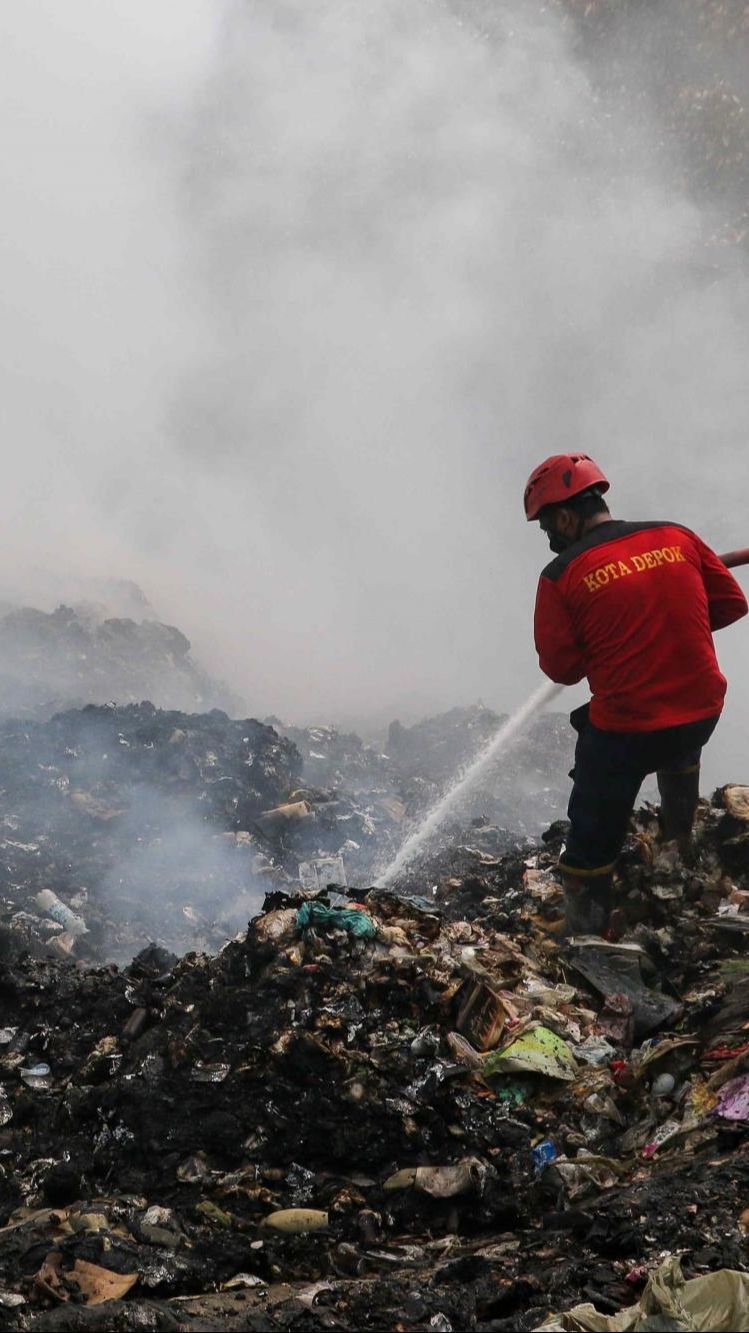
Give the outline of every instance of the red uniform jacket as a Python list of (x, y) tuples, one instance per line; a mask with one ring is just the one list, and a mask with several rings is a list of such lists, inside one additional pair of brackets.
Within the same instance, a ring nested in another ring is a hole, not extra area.
[(742, 589), (715, 553), (688, 529), (671, 523), (633, 523), (611, 520), (599, 525), (547, 566), (539, 581), (535, 614), (535, 640), (542, 670), (554, 681), (572, 685), (587, 676), (592, 693), (590, 716), (595, 726), (610, 731), (650, 731), (699, 720), (721, 712), (726, 686), (715, 655), (712, 632), (746, 615), (748, 607)]

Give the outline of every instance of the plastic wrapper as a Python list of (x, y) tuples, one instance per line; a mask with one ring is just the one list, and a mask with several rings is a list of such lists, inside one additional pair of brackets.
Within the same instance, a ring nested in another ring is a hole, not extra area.
[(672, 1256), (650, 1277), (638, 1303), (612, 1315), (600, 1314), (592, 1304), (581, 1304), (561, 1314), (551, 1316), (535, 1328), (535, 1333), (564, 1333), (568, 1330), (595, 1333), (657, 1333), (668, 1330), (675, 1333), (746, 1333), (749, 1329), (749, 1274), (724, 1269), (685, 1282), (678, 1258)]

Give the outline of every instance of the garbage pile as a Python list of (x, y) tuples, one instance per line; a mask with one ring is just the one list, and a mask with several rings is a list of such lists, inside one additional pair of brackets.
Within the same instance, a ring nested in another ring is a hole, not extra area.
[[(345, 847), (333, 837), (327, 844), (328, 852), (340, 852), (359, 883), (392, 859), (411, 827), (438, 800), (499, 729), (507, 718), (480, 704), (450, 710), (408, 727), (394, 720), (380, 744), (365, 744), (356, 733), (344, 733), (329, 725), (296, 729), (273, 718), (265, 719), (297, 747), (303, 759), (303, 779), (312, 787), (352, 802), (365, 817), (365, 826), (351, 836), (363, 838), (363, 845)], [(573, 735), (565, 716), (552, 713), (540, 716), (513, 747), (510, 762), (504, 756), (485, 772), (480, 783), (469, 789), (448, 831), (448, 843), (475, 820), (496, 829), (495, 842), (505, 850), (540, 835), (545, 827), (565, 810), (570, 788), (566, 776), (573, 762)]]
[[(541, 846), (494, 857), (466, 846), (438, 856), (416, 881), (390, 888), (274, 889), (250, 927), (214, 956), (191, 953), (180, 959), (152, 945), (126, 966), (89, 969), (47, 958), (7, 958), (0, 979), (0, 1303), (7, 1328), (519, 1330), (541, 1327), (639, 1327), (624, 1307), (664, 1311), (718, 1288), (691, 1283), (722, 1268), (747, 1272), (749, 1157), (749, 788), (729, 787), (701, 806), (693, 865), (682, 866), (673, 846), (660, 842), (655, 809), (640, 810), (624, 855), (618, 891), (629, 922), (623, 943), (561, 939), (561, 891), (553, 875), (558, 826)], [(733, 1306), (747, 1305), (744, 1279), (730, 1275)], [(664, 1321), (658, 1327), (729, 1327)]]
[(287, 879), (273, 857), (279, 841), (272, 828), (262, 828), (264, 813), (284, 802), (300, 776), (302, 760), (292, 744), (255, 720), (232, 720), (220, 711), (190, 715), (145, 703), (120, 707), (94, 706), (59, 714), (47, 722), (0, 722), (3, 780), (0, 792), (0, 928), (11, 951), (28, 948), (44, 957), (51, 948), (58, 956), (92, 960), (129, 959), (145, 944), (165, 936), (176, 947), (219, 946), (261, 906), (264, 893), (277, 874)]
[[(193, 711), (220, 707), (239, 712), (238, 701), (194, 661), (189, 640), (178, 629), (150, 616), (139, 620), (125, 616), (111, 617), (103, 606), (87, 602), (76, 607), (61, 605), (51, 614), (31, 607), (0, 608), (0, 716), (45, 720), (59, 710), (75, 708), (93, 702), (106, 703), (114, 698), (124, 704), (147, 698), (161, 704)], [(149, 609), (143, 595), (141, 613)]]
[(263, 720), (296, 745), (303, 759), (303, 773), (306, 781), (321, 788), (344, 789), (355, 794), (391, 787), (395, 777), (395, 770), (390, 758), (379, 745), (365, 743), (357, 733), (343, 731), (332, 725), (297, 727), (272, 716)]
[(745, 246), (749, 235), (749, 123), (747, 115), (749, 40), (749, 22), (746, 5), (739, 0), (692, 0), (669, 7), (667, 23), (652, 7), (633, 0), (553, 0), (553, 7), (559, 12), (596, 86), (596, 92), (632, 122), (651, 123), (654, 112), (660, 121), (663, 147), (677, 164), (682, 183), (696, 198), (709, 201), (711, 212), (725, 220), (706, 251), (714, 263), (718, 256), (715, 246)]
[[(461, 820), (483, 818), (503, 829), (506, 848), (524, 839), (534, 839), (566, 809), (569, 792), (567, 774), (573, 763), (574, 737), (566, 715), (551, 712), (539, 715), (513, 745), (511, 763), (504, 754), (483, 774), (481, 783), (469, 790), (458, 814)], [(423, 808), (433, 805), (499, 730), (507, 718), (480, 704), (465, 708), (456, 708), (407, 728), (394, 721), (388, 730), (387, 751), (403, 783), (409, 783)]]
[(423, 808), (418, 796), (412, 800), (388, 754), (376, 745), (368, 745), (355, 733), (347, 733), (327, 724), (303, 728), (286, 724), (274, 717), (265, 720), (296, 747), (302, 759), (302, 784), (294, 799), (307, 803), (288, 812), (282, 837), (289, 867), (296, 856), (303, 882), (313, 886), (331, 879), (360, 881), (376, 877), (379, 867), (394, 856), (403, 838), (410, 818), (416, 818)]
[[(395, 854), (410, 828), (445, 783), (451, 755), (477, 747), (497, 720), (493, 713), (467, 710), (431, 721), (426, 729), (401, 730), (405, 739), (395, 758), (331, 728), (279, 731), (255, 720), (232, 720), (224, 713), (188, 714), (143, 703), (69, 710), (46, 721), (0, 721), (4, 779), (0, 795), (0, 925), (9, 936), (9, 947), (84, 961), (126, 961), (152, 940), (180, 952), (193, 948), (217, 949), (260, 909), (265, 892), (274, 887), (317, 889), (331, 882), (370, 883)], [(463, 825), (470, 828), (469, 842), (497, 852), (518, 845), (523, 835), (474, 810), (494, 810), (520, 825), (521, 792), (540, 784), (560, 723), (550, 719), (542, 744), (534, 739), (472, 797), (446, 836), (461, 845)], [(547, 813), (560, 813), (562, 796), (548, 791)]]

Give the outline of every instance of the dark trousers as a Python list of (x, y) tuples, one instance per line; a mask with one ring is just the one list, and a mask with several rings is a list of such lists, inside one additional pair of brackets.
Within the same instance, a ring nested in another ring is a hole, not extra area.
[(644, 778), (653, 773), (685, 773), (699, 770), (701, 751), (717, 725), (719, 714), (704, 720), (655, 731), (626, 733), (603, 731), (590, 722), (586, 707), (571, 714), (571, 721), (579, 733), (575, 754), (574, 781), (568, 811), (570, 826), (565, 849), (560, 859), (560, 869), (584, 877), (610, 874), (626, 838), (631, 814)]

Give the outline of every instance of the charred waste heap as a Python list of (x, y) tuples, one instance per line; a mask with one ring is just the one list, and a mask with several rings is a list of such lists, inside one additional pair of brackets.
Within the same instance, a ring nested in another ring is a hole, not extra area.
[[(198, 947), (218, 948), (258, 911), (268, 888), (317, 887), (331, 880), (368, 883), (395, 852), (414, 821), (499, 724), (498, 715), (480, 707), (458, 710), (410, 729), (396, 727), (397, 743), (389, 755), (331, 727), (281, 731), (252, 719), (232, 720), (225, 713), (187, 714), (142, 705), (93, 706), (60, 714), (45, 722), (0, 722), (4, 778), (0, 798), (0, 923), (8, 931), (9, 946), (84, 961), (126, 961), (152, 940), (180, 951)], [(561, 773), (566, 767), (568, 739), (559, 718), (544, 718), (516, 755), (517, 768), (492, 774), (463, 809), (466, 837), (456, 824), (446, 834), (477, 848), (508, 849), (520, 840), (522, 806), (538, 812), (533, 834), (562, 809), (563, 793), (549, 788), (544, 773), (550, 751), (558, 753)]]
[[(282, 863), (261, 914), (216, 955), (190, 953), (181, 959), (153, 944), (122, 969), (53, 959), (33, 927), (34, 949), (21, 948), (18, 921), (6, 925), (0, 1001), (0, 1304), (4, 1328), (531, 1330), (553, 1312), (588, 1302), (569, 1327), (604, 1327), (602, 1316), (634, 1302), (666, 1255), (679, 1255), (686, 1277), (746, 1267), (749, 1092), (749, 976), (745, 956), (749, 895), (749, 788), (730, 787), (700, 808), (695, 864), (688, 870), (659, 838), (654, 810), (641, 810), (622, 862), (620, 892), (630, 921), (629, 943), (559, 942), (554, 826), (544, 844), (507, 853), (460, 838), (396, 889), (302, 888)], [(169, 714), (93, 711), (91, 755), (121, 738), (115, 770), (151, 782), (158, 728), (169, 734), (174, 792), (191, 791), (220, 822), (236, 820), (251, 743), (257, 808), (298, 780), (299, 753), (269, 728), (208, 716), (181, 739)], [(49, 769), (59, 770), (71, 719), (59, 718), (45, 737), (57, 739), (28, 790), (29, 805), (49, 802)], [(649, 1309), (662, 1311), (685, 1291), (674, 1262), (647, 1287)], [(85, 787), (88, 818), (111, 825), (102, 775), (99, 788)], [(20, 763), (26, 732), (8, 730), (5, 741)], [(62, 810), (74, 795), (55, 774)]]
[(50, 613), (29, 606), (13, 606), (0, 602), (0, 716), (44, 720), (61, 710), (117, 699), (120, 703), (135, 702), (147, 697), (157, 703), (192, 710), (204, 710), (217, 706), (241, 712), (237, 699), (197, 664), (192, 655), (190, 641), (175, 627), (158, 621), (141, 591), (133, 583), (108, 582), (103, 593), (122, 610), (116, 615), (103, 603), (89, 601), (70, 606), (62, 604)]

